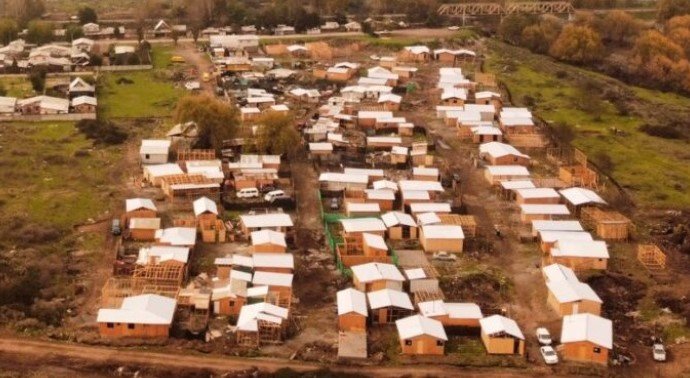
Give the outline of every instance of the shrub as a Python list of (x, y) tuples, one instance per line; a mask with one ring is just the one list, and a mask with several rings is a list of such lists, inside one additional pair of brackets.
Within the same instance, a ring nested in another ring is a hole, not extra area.
[(76, 126), (78, 130), (85, 134), (87, 138), (91, 139), (96, 143), (111, 145), (121, 144), (127, 139), (128, 134), (112, 122), (110, 121), (105, 121), (99, 119), (95, 120), (82, 120), (78, 122)]
[(680, 139), (684, 136), (680, 131), (672, 126), (668, 125), (655, 125), (645, 124), (641, 126), (640, 125), (639, 130), (651, 136), (667, 139)]

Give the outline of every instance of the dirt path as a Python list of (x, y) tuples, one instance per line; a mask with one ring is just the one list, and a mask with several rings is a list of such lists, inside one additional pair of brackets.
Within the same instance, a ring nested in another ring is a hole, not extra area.
[(210, 74), (213, 72), (214, 67), (209, 58), (202, 53), (198, 51), (193, 41), (187, 41), (185, 42), (178, 42), (174, 54), (178, 55), (184, 58), (187, 63), (195, 68), (197, 72), (197, 79), (201, 85), (201, 90), (213, 95), (214, 93), (214, 82), (212, 79), (205, 83), (202, 79), (204, 71)]
[[(8, 338), (0, 340), (0, 368), (4, 365), (8, 368), (25, 367), (32, 371), (36, 370), (27, 361), (40, 362), (43, 367), (48, 361), (58, 366), (68, 367), (69, 365), (88, 364), (94, 369), (98, 368), (105, 369), (126, 366), (131, 368), (156, 367), (165, 371), (181, 369), (193, 370), (189, 374), (193, 372), (234, 372), (256, 369), (266, 373), (271, 373), (286, 368), (303, 373), (328, 368), (333, 371), (375, 377), (391, 377), (454, 376), (475, 377), (500, 374), (501, 377), (516, 377), (531, 376), (529, 372), (505, 369), (497, 370), (471, 370), (450, 366), (420, 365), (396, 367), (378, 366), (330, 366), (277, 359), (260, 359), (223, 356), (187, 355), (158, 352), (149, 352), (141, 350), (123, 350), (112, 348), (66, 344), (52, 342)], [(13, 365), (16, 360), (18, 365)]]

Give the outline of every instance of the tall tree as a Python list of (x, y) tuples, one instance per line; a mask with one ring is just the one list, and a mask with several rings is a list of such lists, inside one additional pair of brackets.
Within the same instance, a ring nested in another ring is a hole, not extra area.
[(292, 154), (300, 144), (300, 137), (293, 120), (293, 116), (273, 112), (269, 112), (258, 121), (259, 127), (256, 137), (256, 142), (258, 153), (283, 154)]
[(657, 3), (657, 20), (662, 23), (676, 16), (681, 16), (690, 14), (690, 0), (659, 0)]
[(27, 40), (32, 43), (39, 44), (39, 45), (48, 43), (52, 41), (53, 35), (53, 24), (48, 22), (42, 21), (31, 21), (28, 25)]
[(600, 37), (598, 33), (589, 27), (585, 26), (567, 25), (554, 42), (549, 51), (555, 58), (575, 63), (588, 63), (596, 61), (602, 58), (604, 52)]
[(497, 33), (504, 40), (512, 44), (519, 45), (521, 41), (522, 33), (525, 28), (536, 23), (535, 17), (527, 15), (515, 14), (517, 15), (509, 15), (504, 18), (499, 25)]
[(0, 19), (0, 45), (5, 45), (12, 41), (12, 40), (16, 39), (19, 29), (17, 23), (13, 20), (8, 18)]
[(629, 43), (635, 39), (639, 34), (642, 28), (642, 23), (628, 13), (623, 11), (615, 10), (607, 13), (599, 25), (599, 30), (603, 40), (620, 45)]
[(96, 11), (92, 8), (88, 7), (83, 7), (79, 9), (78, 14), (79, 21), (81, 25), (83, 25), (89, 23), (96, 23), (98, 19)]
[(203, 95), (195, 96), (193, 95), (184, 97), (178, 101), (174, 114), (175, 122), (181, 123), (191, 121), (196, 122), (199, 127), (199, 134), (198, 147), (203, 148), (213, 148), (219, 151), (223, 145), (223, 141), (230, 139), (235, 136), (239, 123), (239, 116), (236, 108), (220, 101), (214, 97), (207, 95)]
[(526, 27), (522, 32), (521, 39), (522, 45), (535, 52), (543, 54), (548, 52), (550, 47), (559, 35), (562, 29), (561, 23), (553, 17), (546, 17), (537, 24)]

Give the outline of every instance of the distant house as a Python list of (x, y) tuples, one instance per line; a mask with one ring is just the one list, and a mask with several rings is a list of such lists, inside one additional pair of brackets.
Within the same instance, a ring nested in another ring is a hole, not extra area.
[(490, 184), (497, 185), (502, 181), (509, 181), (526, 179), (530, 177), (530, 174), (526, 167), (518, 165), (492, 165), (485, 168), (485, 177)]
[(545, 259), (546, 264), (558, 263), (568, 267), (576, 271), (591, 270), (589, 269), (600, 270), (606, 270), (609, 254), (607, 244), (603, 241), (558, 240), (554, 245)]
[(519, 327), (515, 321), (500, 315), (494, 315), (480, 319), (481, 337), (488, 354), (511, 354), (524, 355), (525, 351), (525, 338)]
[(245, 305), (241, 308), (236, 325), (236, 343), (245, 347), (257, 347), (262, 345), (262, 341), (272, 343), (279, 342), (283, 338), (287, 324), (287, 320), (289, 316), (289, 309), (278, 306), (268, 303), (262, 302), (258, 303)]
[(97, 320), (100, 336), (105, 337), (117, 338), (122, 337), (145, 338), (167, 338), (172, 324), (177, 304), (175, 299), (152, 294), (148, 294), (125, 298), (119, 309), (101, 309), (98, 312)]
[(602, 301), (599, 297), (589, 285), (571, 277), (566, 279), (548, 280), (546, 284), (548, 291), (547, 302), (556, 313), (561, 316), (583, 313), (588, 313), (600, 316)]
[(74, 97), (71, 101), (71, 106), (74, 113), (94, 113), (97, 111), (97, 107), (98, 103), (96, 97), (86, 96), (80, 96)]
[(560, 203), (561, 197), (555, 189), (551, 188), (522, 188), (520, 189), (515, 189), (515, 198), (517, 204), (556, 204)]
[(166, 37), (171, 35), (173, 29), (170, 26), (167, 22), (163, 20), (159, 20), (157, 24), (153, 27), (152, 32), (153, 36), (156, 37)]
[(251, 232), (251, 241), (253, 253), (286, 253), (287, 246), (284, 233), (271, 230), (261, 230), (257, 231)]
[(139, 153), (140, 153), (141, 164), (162, 164), (168, 162), (169, 152), (171, 144), (170, 140), (162, 140), (144, 139), (142, 141)]
[(464, 234), (461, 226), (453, 225), (426, 225), (421, 227), (420, 236), (420, 243), (425, 252), (429, 253), (443, 251), (453, 253), (460, 253), (463, 249)]
[(402, 61), (415, 62), (425, 62), (429, 60), (431, 56), (431, 50), (426, 46), (417, 45), (413, 46), (406, 46), (403, 50), (398, 56), (398, 59)]
[(413, 315), (396, 321), (396, 327), (398, 332), (402, 353), (409, 355), (443, 355), (445, 344), (448, 339), (442, 323), (437, 320), (417, 315)]
[(156, 234), (159, 230), (161, 225), (161, 218), (129, 218), (128, 228), (131, 239), (138, 241), (154, 241)]
[(612, 321), (592, 314), (578, 314), (572, 315), (564, 316), (563, 321), (559, 349), (564, 360), (589, 363), (595, 363), (605, 365), (607, 364), (610, 351), (613, 349), (613, 330)]
[(359, 265), (352, 266), (353, 284), (356, 289), (365, 292), (370, 292), (385, 289), (402, 290), (405, 278), (395, 265), (384, 263), (377, 263), (373, 262)]
[(288, 35), (295, 34), (296, 32), (294, 27), (285, 25), (278, 25), (274, 30), (274, 34), (277, 35)]
[(361, 238), (363, 233), (367, 233), (382, 236), (385, 234), (386, 228), (385, 224), (379, 218), (355, 218), (351, 219), (342, 219), (340, 222), (343, 228), (343, 234), (344, 238)]
[(172, 228), (161, 229), (157, 231), (155, 236), (156, 242), (160, 245), (182, 246), (193, 247), (196, 243), (197, 232), (196, 228), (190, 227), (174, 227)]
[(369, 292), (367, 296), (371, 313), (371, 321), (376, 324), (387, 324), (395, 322), (397, 320), (411, 315), (414, 309), (412, 303), (408, 294), (404, 292), (387, 288), (375, 291)]
[(422, 316), (434, 319), (440, 321), (444, 327), (463, 329), (467, 331), (476, 330), (478, 331), (480, 326), (479, 322), (483, 317), (480, 307), (474, 303), (447, 303), (442, 300), (433, 300), (418, 303), (417, 305)]
[(484, 143), (479, 146), (479, 150), (480, 156), (490, 164), (499, 166), (514, 165), (529, 166), (530, 162), (530, 157), (516, 149), (516, 148), (508, 144), (497, 142), (487, 142), (489, 143)]
[(42, 95), (39, 96), (18, 100), (16, 106), (20, 113), (26, 115), (46, 115), (67, 114), (69, 111), (70, 100)]
[(605, 205), (608, 203), (595, 192), (586, 188), (573, 187), (560, 190), (560, 193), (566, 201), (567, 206), (572, 210), (574, 214), (579, 215), (580, 211), (583, 207)]
[(125, 210), (124, 219), (127, 221), (132, 218), (155, 218), (157, 215), (157, 209), (155, 205), (152, 200), (144, 198), (133, 198), (125, 200)]
[(366, 332), (366, 322), (368, 315), (366, 296), (363, 292), (351, 288), (350, 288), (337, 292), (337, 306), (339, 331), (357, 331)]
[(434, 58), (440, 62), (445, 63), (455, 64), (459, 61), (463, 61), (472, 60), (476, 57), (476, 53), (470, 50), (462, 49), (455, 50), (447, 49), (437, 49), (433, 51)]
[(85, 38), (79, 38), (72, 41), (72, 47), (84, 52), (90, 52), (95, 42), (91, 39)]
[(386, 226), (388, 239), (389, 238), (393, 240), (417, 239), (418, 235), (418, 226), (410, 214), (397, 211), (393, 211), (384, 214), (380, 217)]
[(198, 223), (202, 223), (215, 222), (218, 217), (218, 208), (217, 203), (207, 197), (201, 197), (193, 202), (193, 207), (194, 213)]
[(362, 27), (360, 23), (358, 22), (352, 21), (354, 22), (349, 22), (344, 25), (345, 29), (349, 32), (360, 32), (362, 31)]
[(247, 238), (253, 231), (270, 230), (286, 233), (292, 230), (294, 225), (290, 216), (290, 215), (283, 213), (267, 213), (269, 214), (243, 215), (240, 216), (240, 226), (242, 231)]
[(0, 115), (11, 114), (15, 112), (15, 110), (17, 102), (17, 98), (11, 97), (6, 97), (0, 96)]
[(100, 27), (98, 24), (94, 23), (87, 23), (82, 26), (82, 29), (85, 36), (95, 36), (99, 34), (100, 32)]

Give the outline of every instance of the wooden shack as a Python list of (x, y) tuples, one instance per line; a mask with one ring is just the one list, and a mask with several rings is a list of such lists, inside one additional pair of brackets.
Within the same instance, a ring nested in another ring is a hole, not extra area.
[(442, 323), (437, 320), (417, 315), (413, 315), (396, 321), (396, 327), (398, 332), (402, 353), (408, 355), (443, 355), (445, 344), (448, 339)]
[(554, 311), (561, 317), (568, 315), (583, 313), (588, 313), (596, 315), (600, 315), (603, 301), (599, 297), (589, 285), (572, 279), (567, 279), (563, 280), (555, 280), (546, 282), (548, 291), (547, 302)]
[(366, 295), (362, 292), (352, 288), (348, 288), (337, 293), (338, 321), (338, 325), (339, 331), (357, 331), (366, 332), (366, 322), (368, 315)]
[(398, 211), (394, 211), (383, 214), (381, 218), (387, 228), (386, 234), (389, 239), (398, 240), (417, 239), (418, 235), (418, 227), (411, 215)]
[(384, 289), (391, 289), (400, 291), (403, 289), (403, 285), (405, 278), (395, 265), (386, 263), (382, 263), (372, 262), (351, 267), (353, 279), (353, 284), (355, 288), (366, 293)]
[(160, 229), (161, 223), (161, 218), (130, 218), (128, 226), (129, 234), (132, 240), (143, 241), (155, 241), (156, 232)]
[(460, 253), (463, 249), (464, 234), (461, 226), (453, 225), (426, 225), (421, 227), (420, 236), (420, 243), (426, 253), (430, 253), (442, 251), (453, 253)]
[(157, 218), (157, 209), (155, 205), (151, 199), (141, 198), (133, 198), (126, 200), (124, 219), (125, 224), (127, 224), (131, 218)]
[(371, 321), (375, 324), (389, 324), (413, 314), (414, 308), (408, 294), (399, 290), (387, 289), (383, 289), (367, 293), (367, 296), (371, 312)]
[(585, 363), (593, 363), (607, 366), (609, 354), (613, 347), (613, 326), (611, 320), (590, 314), (577, 314), (564, 316), (560, 340), (561, 344), (558, 348), (564, 360)]
[(117, 338), (125, 337), (142, 338), (167, 338), (172, 324), (177, 304), (175, 299), (153, 294), (146, 294), (125, 298), (118, 309), (99, 309), (97, 318), (99, 333), (102, 337)]
[(596, 207), (587, 207), (580, 210), (580, 216), (582, 220), (586, 225), (594, 230), (597, 236), (605, 240), (618, 241), (623, 241), (629, 239), (632, 226), (632, 221), (620, 213), (614, 210), (607, 210)]
[(255, 231), (250, 234), (253, 253), (285, 253), (287, 249), (287, 245), (285, 235), (284, 233), (271, 230), (261, 230), (259, 231)]
[(500, 315), (494, 315), (480, 319), (481, 334), (481, 338), (488, 354), (524, 355), (525, 351), (525, 338), (519, 327), (515, 321)]
[(566, 266), (576, 271), (591, 270), (606, 270), (609, 257), (608, 249), (604, 241), (558, 240), (551, 249), (549, 255), (546, 256), (544, 265), (556, 263)]
[(474, 303), (447, 303), (442, 300), (438, 299), (416, 303), (418, 307), (420, 315), (430, 318), (438, 320), (447, 328), (454, 328), (459, 330), (472, 331), (478, 331), (480, 327), (479, 320), (484, 317), (479, 306)]

